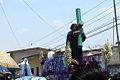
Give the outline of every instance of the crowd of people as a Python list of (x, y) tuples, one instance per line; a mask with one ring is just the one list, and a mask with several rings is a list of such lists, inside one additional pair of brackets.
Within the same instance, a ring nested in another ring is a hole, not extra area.
[(56, 77), (55, 75), (51, 75), (51, 74), (46, 76), (47, 80), (61, 80), (65, 79), (63, 80), (120, 80), (120, 74), (117, 74), (113, 76), (103, 74), (100, 70), (93, 68), (89, 68), (91, 67), (87, 66), (84, 68), (82, 67), (81, 69), (80, 64), (77, 60), (73, 59), (72, 60), (70, 65), (69, 63), (68, 70), (68, 75), (66, 79), (62, 78), (63, 79), (60, 78), (55, 79), (57, 78)]
[(70, 65), (67, 67), (69, 67), (70, 77), (69, 76), (68, 80), (120, 80), (120, 73), (116, 74), (113, 76), (103, 74), (100, 70), (93, 68), (87, 67), (83, 69), (82, 67), (81, 69), (79, 62), (75, 61), (77, 60), (72, 59), (72, 61)]

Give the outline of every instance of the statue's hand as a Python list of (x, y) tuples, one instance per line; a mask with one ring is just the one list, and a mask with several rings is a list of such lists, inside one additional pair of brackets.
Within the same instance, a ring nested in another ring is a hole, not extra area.
[(81, 31), (75, 31), (72, 33), (76, 34), (80, 32)]
[(83, 28), (80, 29), (80, 30), (81, 35), (82, 34), (84, 33)]

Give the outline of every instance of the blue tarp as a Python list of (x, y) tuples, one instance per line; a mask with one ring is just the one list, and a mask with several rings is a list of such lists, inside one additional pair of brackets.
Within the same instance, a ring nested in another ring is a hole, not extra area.
[(8, 70), (9, 69), (3, 66), (0, 66), (0, 72), (2, 73), (6, 72), (4, 73), (12, 73)]
[(40, 77), (34, 76), (27, 76), (23, 77), (15, 79), (16, 80), (48, 80), (44, 77)]

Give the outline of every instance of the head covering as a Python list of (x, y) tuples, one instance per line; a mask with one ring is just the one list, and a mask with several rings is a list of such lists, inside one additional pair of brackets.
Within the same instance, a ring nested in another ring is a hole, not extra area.
[(53, 51), (48, 52), (48, 56), (47, 54), (49, 60), (53, 59), (53, 55), (56, 53)]
[(28, 63), (28, 59), (26, 58), (24, 58), (23, 62), (20, 64), (25, 64), (30, 65)]
[(23, 59), (25, 60), (21, 63), (20, 68), (21, 69), (20, 72), (20, 77), (23, 77), (27, 75), (28, 76), (32, 76), (32, 74), (30, 66), (28, 62), (28, 59), (26, 58)]

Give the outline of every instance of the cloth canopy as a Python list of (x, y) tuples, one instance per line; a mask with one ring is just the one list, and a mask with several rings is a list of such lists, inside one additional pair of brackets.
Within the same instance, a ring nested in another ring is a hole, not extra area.
[(0, 65), (6, 67), (19, 68), (19, 66), (17, 64), (10, 55), (4, 52), (1, 52), (0, 50)]

